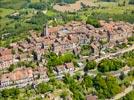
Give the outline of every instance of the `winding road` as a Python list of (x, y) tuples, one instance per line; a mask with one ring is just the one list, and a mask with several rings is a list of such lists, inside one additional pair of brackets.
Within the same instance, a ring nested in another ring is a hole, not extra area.
[(106, 99), (109, 100), (117, 100), (123, 97), (127, 94), (133, 90), (134, 90), (134, 80), (128, 88), (127, 88), (122, 92), (118, 94), (112, 98), (110, 99)]

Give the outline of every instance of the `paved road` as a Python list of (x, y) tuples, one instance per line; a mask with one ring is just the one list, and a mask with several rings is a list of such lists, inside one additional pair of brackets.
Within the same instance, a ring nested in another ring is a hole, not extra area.
[[(129, 51), (134, 50), (134, 43), (133, 45), (127, 48), (121, 49), (114, 53), (107, 53), (103, 56), (99, 57), (101, 58), (96, 58), (95, 61), (98, 62), (102, 60), (102, 59), (111, 58), (115, 57), (119, 55)], [(92, 57), (86, 56), (82, 58), (81, 57), (80, 61), (84, 61), (86, 59), (92, 59)]]
[(134, 80), (131, 85), (122, 92), (118, 94), (111, 99), (109, 100), (117, 100), (123, 97), (127, 94), (133, 90), (134, 90), (133, 84), (134, 86)]
[(111, 53), (107, 54), (104, 56), (95, 60), (97, 62), (101, 61), (103, 59), (116, 56), (117, 55), (122, 54), (129, 51), (134, 50), (134, 45), (131, 46), (131, 47), (120, 50), (115, 53)]

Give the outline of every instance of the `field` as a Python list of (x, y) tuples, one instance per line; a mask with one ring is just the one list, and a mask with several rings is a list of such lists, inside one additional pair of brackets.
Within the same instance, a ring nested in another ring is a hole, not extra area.
[(83, 5), (91, 6), (95, 6), (93, 2), (91, 1), (93, 0), (80, 0), (78, 1), (77, 1), (73, 4), (58, 5), (60, 4), (53, 5), (55, 6), (53, 8), (58, 11), (65, 12), (70, 11), (68, 12), (73, 12), (77, 11), (81, 9), (81, 3), (85, 4)]

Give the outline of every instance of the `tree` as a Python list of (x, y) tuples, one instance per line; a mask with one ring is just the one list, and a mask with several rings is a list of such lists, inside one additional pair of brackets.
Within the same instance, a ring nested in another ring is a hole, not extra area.
[(89, 24), (93, 25), (94, 27), (99, 28), (101, 26), (98, 20), (92, 17), (88, 17), (86, 23)]
[(63, 79), (64, 83), (67, 84), (73, 84), (74, 83), (74, 79), (68, 74), (67, 73)]
[(89, 88), (93, 86), (93, 82), (91, 77), (87, 75), (85, 75), (81, 84), (87, 88)]
[(3, 89), (5, 90), (1, 91), (2, 97), (6, 98), (10, 96), (8, 89)]
[(54, 66), (60, 65), (65, 63), (70, 62), (74, 59), (75, 55), (74, 57), (73, 53), (68, 52), (63, 54), (64, 55), (59, 55), (59, 56), (54, 53), (55, 52), (51, 52), (47, 55), (45, 56), (49, 59), (48, 60), (47, 66), (52, 67), (56, 67)]
[(66, 100), (67, 95), (68, 97), (68, 92), (64, 90), (60, 96), (62, 98), (64, 99), (62, 100)]
[(47, 4), (39, 2), (37, 3), (33, 3), (29, 4), (29, 8), (34, 8), (35, 9), (42, 10), (47, 8)]
[(9, 89), (6, 89), (2, 90), (1, 95), (2, 93), (2, 97), (7, 98), (8, 97), (17, 98), (20, 93), (20, 90), (17, 88), (13, 88)]
[(128, 75), (129, 76), (134, 76), (134, 70), (133, 70), (129, 72)]
[(129, 0), (129, 4), (134, 4), (134, 0)]
[(124, 96), (122, 100), (134, 100), (134, 90), (132, 91), (125, 96)]
[(37, 87), (38, 92), (43, 94), (50, 91), (53, 91), (53, 87), (49, 84), (45, 83), (40, 83)]
[(121, 75), (119, 77), (122, 81), (125, 77), (125, 76), (124, 72), (121, 72)]
[(108, 93), (107, 97), (110, 98), (115, 95), (121, 92), (122, 89), (121, 88), (118, 83), (117, 79), (114, 77), (110, 76), (106, 78), (106, 81), (105, 79), (108, 89), (107, 93)]
[(84, 67), (84, 71), (87, 71), (95, 68), (97, 64), (95, 61), (88, 61), (86, 64), (85, 69)]
[(11, 96), (15, 98), (20, 94), (20, 90), (17, 88), (12, 88), (11, 92), (9, 92), (13, 95)]
[(12, 72), (16, 67), (17, 66), (13, 64), (11, 65), (10, 66), (8, 69), (9, 72)]
[(66, 77), (63, 78), (64, 83), (69, 86), (70, 91), (73, 93), (73, 100), (84, 100), (84, 92), (82, 86), (76, 81), (75, 81), (73, 77), (72, 77), (68, 74), (64, 76)]
[(33, 58), (34, 60), (38, 60), (38, 56), (37, 52), (33, 51), (32, 52)]
[(125, 66), (125, 65), (121, 60), (117, 59), (105, 59), (101, 61), (98, 66), (98, 69), (100, 72), (104, 72), (115, 71)]
[(56, 0), (57, 3), (66, 3), (71, 4), (69, 3), (74, 3), (78, 0)]
[(97, 91), (100, 98), (105, 98), (107, 94), (107, 85), (105, 81), (99, 73), (95, 78), (94, 77), (93, 84), (94, 86)]
[(80, 54), (83, 56), (89, 56), (90, 55), (92, 51), (91, 46), (87, 45), (82, 45), (81, 48)]
[(61, 55), (59, 59), (63, 59), (61, 60), (65, 63), (70, 62), (72, 61), (74, 57), (73, 53), (67, 52), (68, 53), (64, 53), (62, 56)]
[(99, 98), (110, 98), (119, 93), (120, 93), (122, 89), (121, 88), (118, 83), (117, 79), (116, 78), (111, 76), (106, 76), (108, 77), (104, 78), (100, 75), (97, 75), (94, 80), (94, 86), (98, 93)]

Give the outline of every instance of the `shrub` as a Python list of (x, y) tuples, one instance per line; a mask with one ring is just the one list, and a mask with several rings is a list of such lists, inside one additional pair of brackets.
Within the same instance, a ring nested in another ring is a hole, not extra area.
[(99, 28), (101, 26), (98, 20), (94, 18), (90, 17), (89, 16), (86, 22), (88, 24), (90, 24), (97, 28)]

